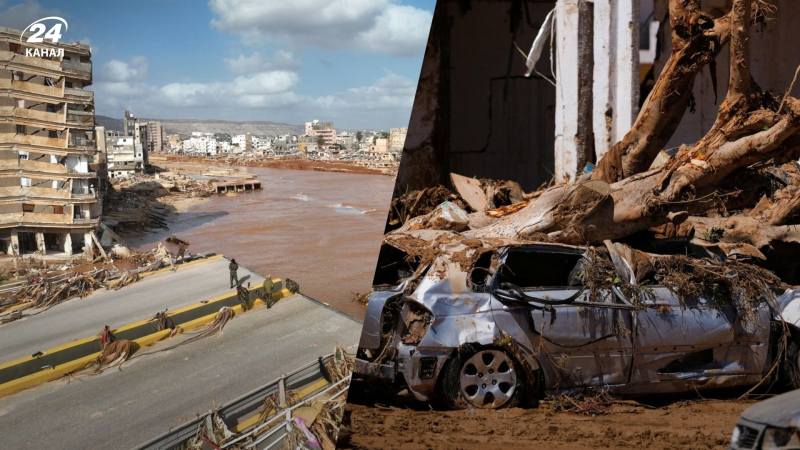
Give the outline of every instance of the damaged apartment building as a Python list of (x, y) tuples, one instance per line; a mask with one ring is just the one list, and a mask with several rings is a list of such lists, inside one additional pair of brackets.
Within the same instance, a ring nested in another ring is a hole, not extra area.
[[(78, 43), (66, 44), (45, 42), (35, 45), (27, 43), (19, 30), (0, 27), (0, 250), (8, 255), (28, 255), (69, 256), (82, 252), (89, 253), (93, 244), (93, 230), (98, 224), (102, 211), (101, 188), (98, 177), (99, 162), (95, 137), (94, 112), (94, 92), (84, 89), (92, 83), (91, 47)], [(26, 56), (26, 49), (47, 50)]]
[(123, 121), (123, 131), (109, 130), (99, 134), (105, 136), (105, 147), (107, 155), (107, 163), (109, 178), (126, 177), (133, 173), (142, 173), (149, 162), (148, 154), (153, 151), (161, 151), (163, 147), (163, 141), (164, 129), (159, 122), (141, 122), (126, 109)]

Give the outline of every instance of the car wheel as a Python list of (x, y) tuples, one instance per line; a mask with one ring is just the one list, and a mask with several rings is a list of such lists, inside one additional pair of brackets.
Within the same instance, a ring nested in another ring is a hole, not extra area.
[(451, 409), (464, 409), (470, 405), (478, 408), (493, 409), (517, 406), (525, 394), (525, 374), (508, 354), (501, 350), (490, 348), (485, 348), (472, 353), (458, 354), (451, 359), (444, 371), (442, 383), (446, 402)]
[(781, 369), (781, 375), (788, 390), (800, 389), (800, 342), (796, 334), (792, 334), (789, 339), (789, 343), (786, 355), (786, 358), (783, 362)]

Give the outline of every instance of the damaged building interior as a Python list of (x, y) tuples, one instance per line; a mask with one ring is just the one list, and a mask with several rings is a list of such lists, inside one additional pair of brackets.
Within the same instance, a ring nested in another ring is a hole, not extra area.
[[(52, 257), (88, 253), (93, 245), (91, 230), (97, 226), (102, 210), (101, 188), (99, 184), (97, 147), (94, 132), (94, 92), (84, 89), (92, 84), (91, 50), (87, 44), (54, 44), (46, 41), (38, 47), (22, 42), (18, 32), (0, 27), (0, 132), (3, 137), (0, 144), (0, 251), (8, 255), (26, 255), (35, 253)], [(33, 48), (46, 49), (46, 56), (30, 56), (25, 53)]]

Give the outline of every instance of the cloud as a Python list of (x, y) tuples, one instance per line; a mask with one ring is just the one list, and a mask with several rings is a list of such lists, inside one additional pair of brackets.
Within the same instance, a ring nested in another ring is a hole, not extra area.
[(301, 67), (301, 63), (292, 53), (284, 50), (279, 50), (272, 55), (271, 59), (258, 52), (254, 52), (251, 56), (247, 57), (241, 55), (234, 59), (224, 59), (230, 71), (234, 73), (242, 74), (268, 71), (281, 70), (298, 71)]
[(52, 16), (63, 16), (63, 13), (57, 9), (47, 9), (43, 7), (36, 1), (29, 0), (19, 4), (11, 6), (7, 9), (0, 12), (0, 26), (10, 27), (15, 29), (22, 30), (35, 21), (42, 18)]
[(104, 65), (101, 73), (100, 80), (111, 82), (128, 82), (137, 80), (141, 80), (148, 74), (148, 66), (147, 59), (142, 56), (137, 56), (132, 58), (129, 62), (120, 61), (115, 59), (108, 62)]
[[(302, 123), (314, 117), (329, 117), (342, 129), (382, 128), (407, 124), (416, 89), (416, 81), (387, 70), (373, 82), (321, 96), (297, 93), (302, 65), (296, 52), (312, 46), (328, 49), (352, 49), (385, 54), (393, 57), (422, 56), (431, 20), (431, 13), (414, 7), (401, 5), (394, 0), (294, 0), (290, 2), (250, 0), (209, 0), (214, 15), (212, 25), (224, 31), (237, 33), (245, 43), (258, 43), (262, 48), (266, 41), (277, 41), (286, 47), (271, 54), (257, 49), (224, 59), (229, 75), (207, 83), (178, 78), (158, 83), (148, 82), (148, 60), (142, 56), (127, 60), (114, 59), (99, 67), (95, 91), (97, 114), (118, 117), (125, 108), (142, 117), (179, 118), (213, 118), (229, 120), (272, 120), (290, 123)], [(323, 67), (332, 67), (331, 59), (316, 59)]]
[(98, 114), (118, 117), (125, 108), (143, 117), (178, 118), (224, 118), (230, 120), (260, 119), (294, 123), (301, 123), (313, 116), (325, 116), (335, 119), (340, 128), (384, 127), (386, 123), (402, 125), (408, 121), (408, 113), (413, 103), (416, 83), (412, 80), (389, 71), (370, 85), (349, 89), (324, 96), (314, 97), (295, 93), (299, 79), (297, 73), (284, 70), (278, 70), (238, 76), (230, 80), (205, 83), (179, 82), (158, 86), (150, 85), (139, 80), (115, 81), (108, 80), (97, 82), (94, 87)]
[(426, 45), (432, 18), (431, 12), (409, 6), (395, 5), (391, 5), (376, 18), (375, 26), (359, 35), (358, 40), (360, 48), (370, 51), (386, 53), (394, 57), (412, 56), (420, 54), (424, 51)]
[(317, 98), (314, 103), (320, 108), (337, 109), (358, 109), (369, 110), (392, 109), (410, 109), (413, 104), (416, 90), (416, 82), (387, 70), (386, 75), (380, 78), (372, 85), (354, 88), (341, 92)]
[(148, 111), (158, 111), (162, 108), (169, 109), (225, 108), (229, 107), (254, 108), (285, 106), (301, 101), (293, 91), (298, 82), (298, 74), (290, 70), (257, 70), (269, 66), (286, 66), (297, 63), (288, 52), (278, 52), (275, 57), (268, 61), (257, 54), (247, 58), (243, 57), (227, 61), (238, 69), (256, 70), (255, 73), (238, 76), (229, 80), (205, 83), (189, 82), (174, 82), (157, 87), (144, 82), (148, 69), (147, 59), (143, 57), (133, 57), (128, 61), (112, 60), (105, 64), (95, 87), (98, 110), (115, 115), (112, 110), (126, 108), (142, 111), (142, 115)]
[(295, 49), (314, 46), (326, 49), (342, 49), (353, 48), (400, 57), (420, 55), (424, 50), (433, 13), (415, 7), (399, 5), (390, 0), (294, 0), (290, 2), (253, 0), (211, 0), (210, 7), (215, 16), (211, 24), (222, 31), (238, 33), (247, 44), (260, 45), (265, 41), (276, 41), (285, 42)]
[(228, 82), (196, 83), (170, 83), (158, 89), (159, 98), (153, 100), (168, 107), (195, 107), (200, 106), (207, 107), (233, 105), (248, 108), (274, 107), (280, 105), (284, 106), (293, 102), (295, 97), (292, 91), (298, 81), (297, 73), (286, 71), (261, 72), (251, 76), (240, 76)]

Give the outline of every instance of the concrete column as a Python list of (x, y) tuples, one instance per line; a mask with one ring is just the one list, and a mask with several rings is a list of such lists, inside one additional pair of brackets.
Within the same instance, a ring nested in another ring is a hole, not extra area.
[(64, 237), (64, 250), (67, 255), (70, 256), (73, 254), (71, 233), (67, 232)]
[(639, 2), (607, 0), (594, 0), (594, 38), (593, 125), (596, 157), (598, 160), (615, 144), (621, 140), (630, 129), (638, 115), (639, 89)]
[(610, 62), (611, 48), (611, 0), (594, 0), (594, 68), (593, 91), (593, 127), (596, 157), (598, 161), (610, 148), (613, 144), (611, 140), (611, 126), (613, 115), (613, 108), (611, 102), (610, 88), (611, 66)]
[(11, 247), (7, 253), (15, 256), (17, 256), (20, 254), (19, 249), (19, 238), (18, 234), (16, 230), (11, 231)]
[(612, 5), (612, 19), (614, 33), (611, 38), (615, 40), (616, 51), (611, 54), (612, 71), (615, 75), (612, 100), (615, 112), (612, 127), (611, 141), (615, 143), (620, 141), (630, 129), (638, 115), (639, 89), (639, 34), (640, 30), (639, 17), (639, 1), (623, 2), (615, 1)]
[(45, 244), (44, 233), (42, 232), (35, 232), (35, 237), (37, 245), (37, 249), (41, 252), (42, 255), (46, 255), (46, 248)]
[(556, 89), (555, 132), (555, 149), (554, 160), (556, 181), (574, 180), (576, 174), (577, 154), (575, 138), (577, 133), (578, 115), (579, 70), (577, 62), (578, 58), (579, 12), (577, 0), (559, 0), (556, 6), (555, 34), (557, 87)]
[(86, 256), (90, 256), (93, 245), (93, 241), (91, 233), (84, 233), (84, 252)]

